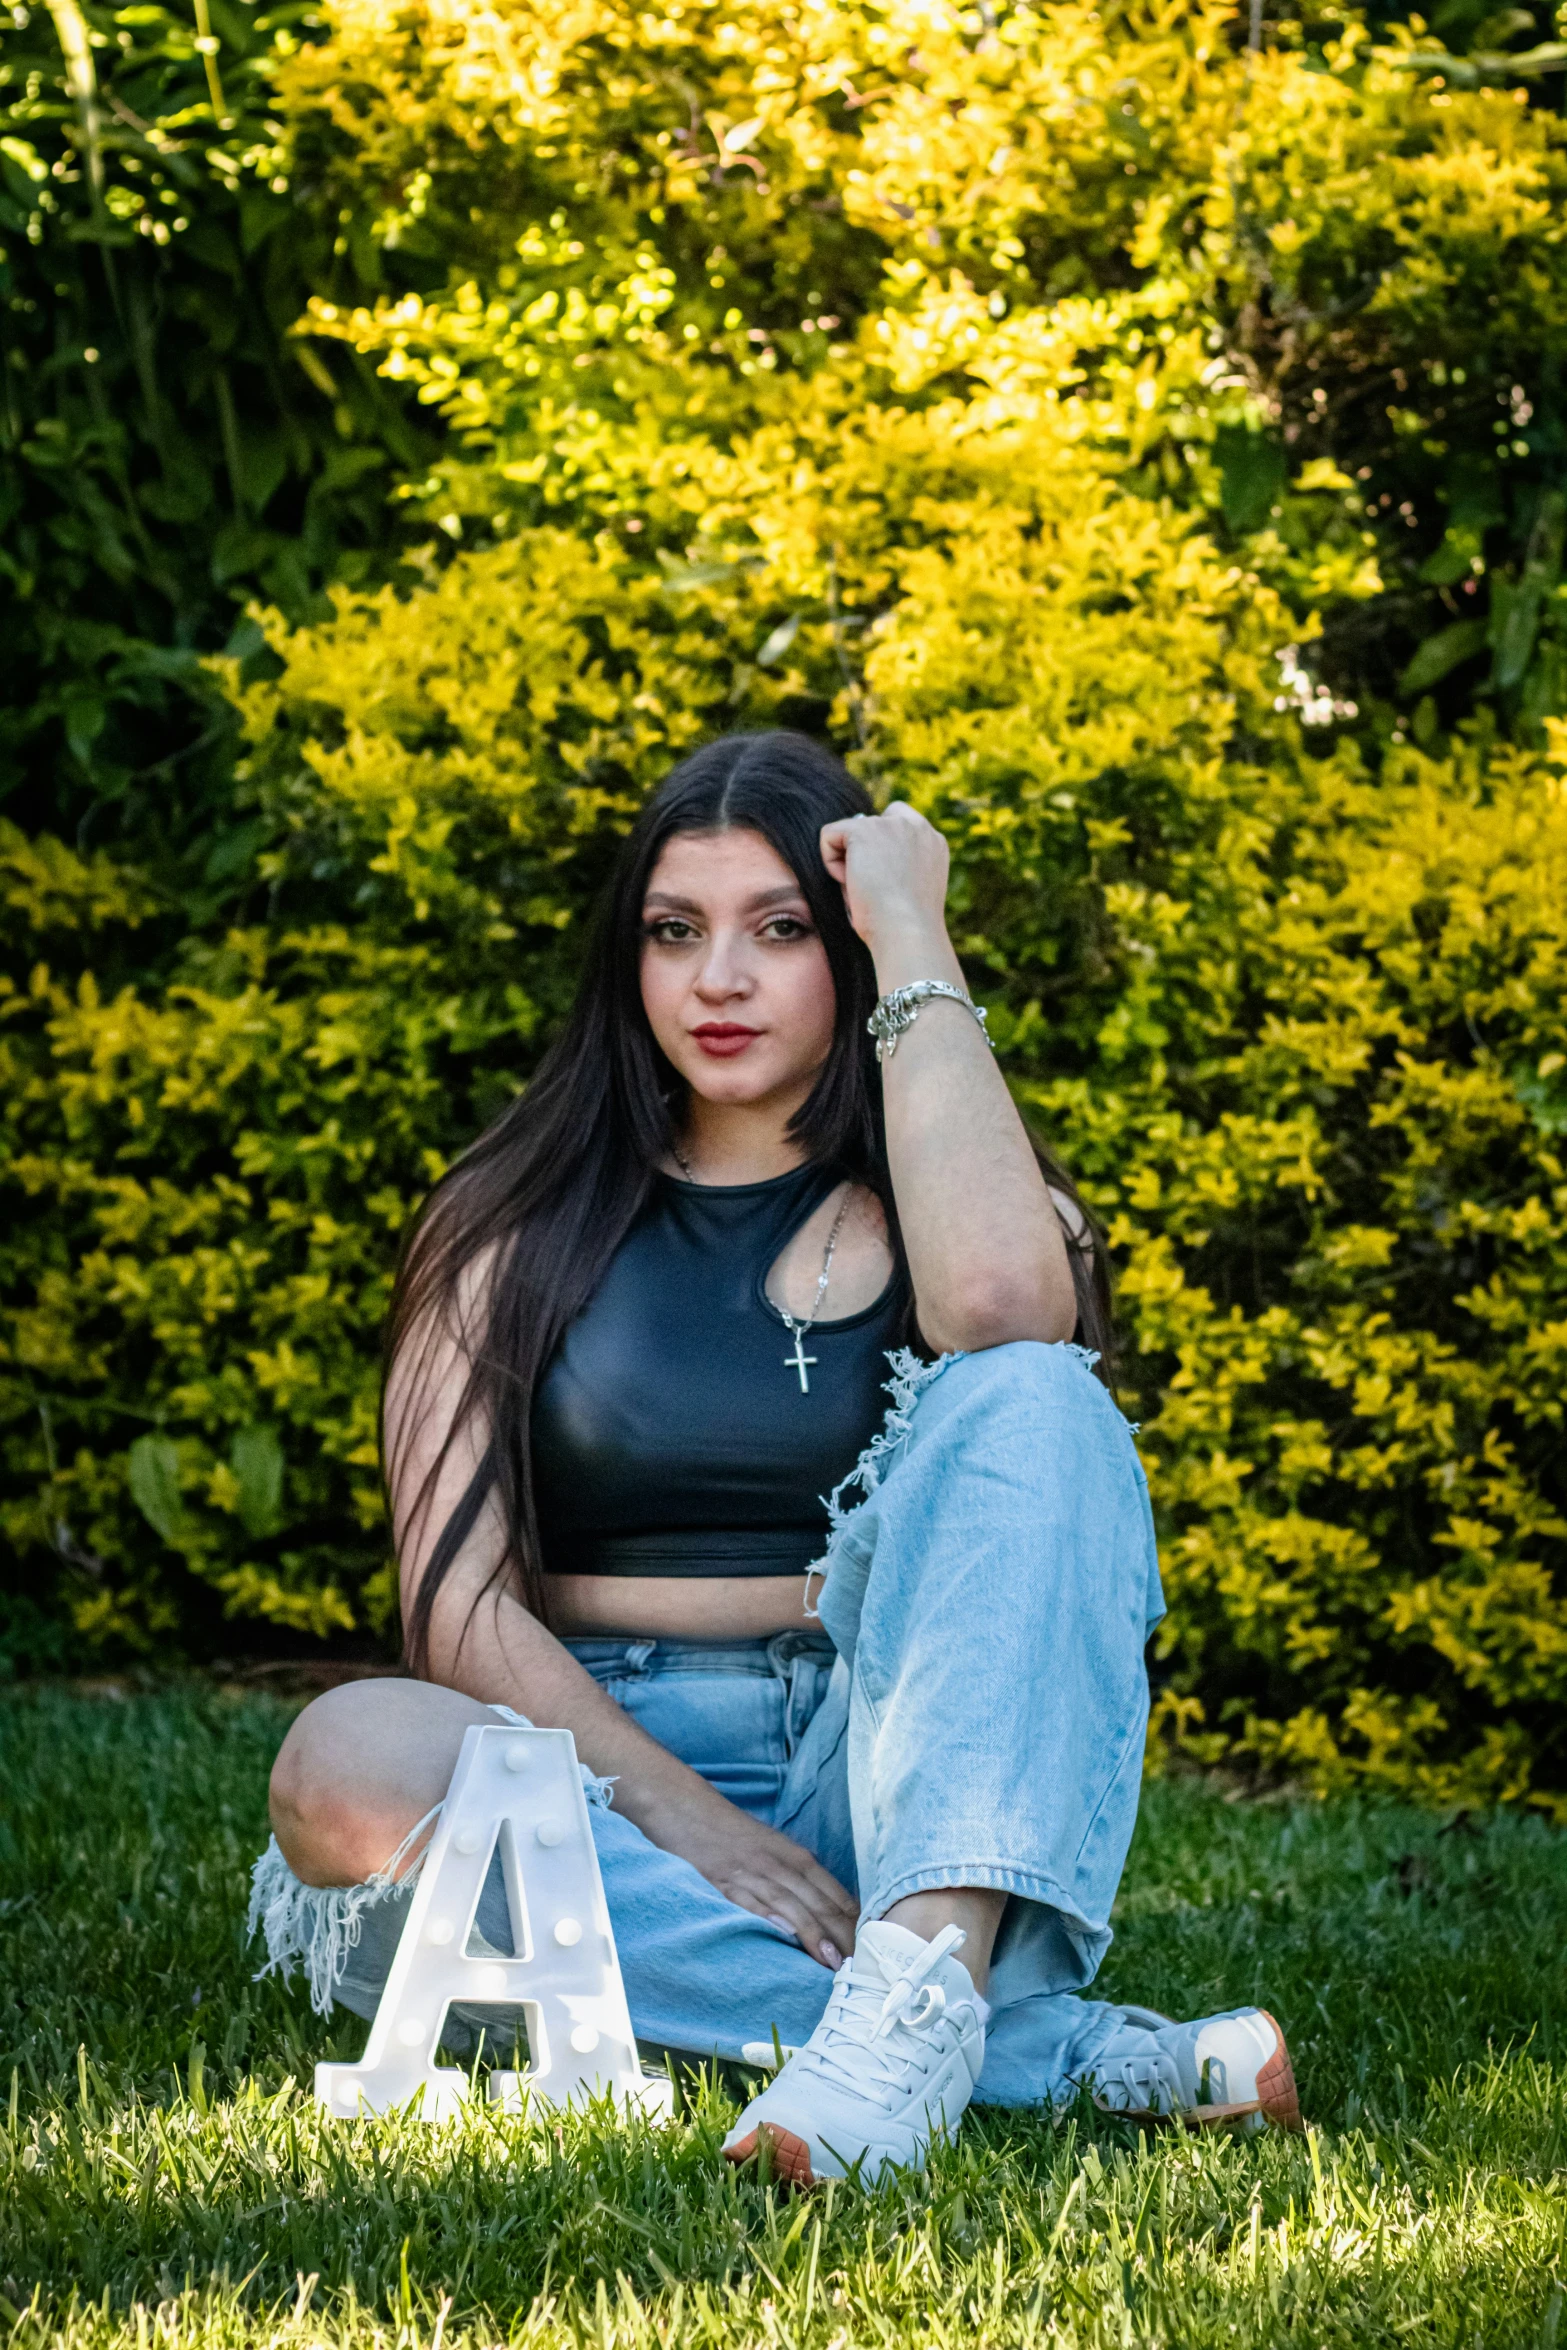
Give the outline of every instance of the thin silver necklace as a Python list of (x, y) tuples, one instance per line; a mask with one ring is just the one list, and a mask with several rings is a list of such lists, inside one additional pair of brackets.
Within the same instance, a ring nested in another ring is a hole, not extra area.
[[(827, 1239), (815, 1297), (809, 1315), (799, 1320), (769, 1297), (767, 1302), (779, 1316), (793, 1338), (794, 1352), (783, 1359), (785, 1367), (797, 1371), (802, 1395), (810, 1392), (807, 1371), (819, 1359), (804, 1353), (804, 1340), (819, 1317), (829, 1284), (831, 1265), (852, 1192), (852, 1186), (845, 1193)], [(689, 1182), (700, 1185), (692, 1165), (677, 1144), (671, 1143), (672, 1154)]]

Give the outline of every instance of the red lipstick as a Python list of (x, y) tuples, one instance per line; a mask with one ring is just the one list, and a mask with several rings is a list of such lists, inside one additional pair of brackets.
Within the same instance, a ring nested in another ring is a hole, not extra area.
[(761, 1032), (736, 1023), (714, 1022), (707, 1023), (691, 1032), (701, 1049), (711, 1057), (724, 1058), (733, 1057), (744, 1050)]

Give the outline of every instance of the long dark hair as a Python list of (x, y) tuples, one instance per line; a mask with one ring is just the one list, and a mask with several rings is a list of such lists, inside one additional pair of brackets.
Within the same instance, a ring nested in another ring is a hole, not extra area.
[[(450, 1449), (469, 1426), (485, 1431), (485, 1450), (463, 1496), (434, 1543), (405, 1623), (410, 1668), (429, 1672), (431, 1618), (438, 1591), (487, 1504), (498, 1513), (506, 1541), (488, 1588), (514, 1577), (525, 1606), (548, 1621), (531, 1466), (530, 1419), (536, 1385), (565, 1327), (590, 1299), (644, 1202), (679, 1130), (683, 1083), (653, 1039), (641, 999), (642, 908), (652, 872), (673, 835), (747, 827), (772, 845), (797, 879), (826, 953), (837, 996), (833, 1042), (814, 1088), (789, 1127), (807, 1160), (837, 1169), (881, 1199), (904, 1293), (908, 1341), (920, 1345), (883, 1143), (879, 1075), (865, 1024), (877, 996), (871, 956), (851, 927), (842, 890), (825, 872), (818, 841), (824, 824), (873, 811), (869, 797), (830, 748), (783, 730), (721, 738), (677, 765), (640, 815), (625, 844), (593, 932), (578, 993), (566, 1024), (526, 1090), (467, 1150), (430, 1195), (405, 1244), (388, 1323), (385, 1359), (412, 1391), (389, 1446), (388, 1485), (433, 1399), (418, 1397), (422, 1370), (455, 1338), (469, 1371), (442, 1448), (401, 1516), (400, 1540), (422, 1524)], [(1068, 1235), (1081, 1338), (1109, 1359), (1109, 1294), (1104, 1252), (1066, 1174), (1035, 1144), (1049, 1183), (1075, 1205), (1079, 1223)]]

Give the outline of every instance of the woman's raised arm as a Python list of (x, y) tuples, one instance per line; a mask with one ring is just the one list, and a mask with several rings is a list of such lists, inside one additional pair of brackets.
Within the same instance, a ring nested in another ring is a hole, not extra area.
[[(1022, 1123), (979, 1024), (963, 1005), (938, 997), (926, 999), (882, 1066), (888, 1160), (921, 1332), (933, 1349), (974, 1351), (1015, 1340), (1069, 1340), (1077, 1320), (1074, 1287), (1060, 1222)], [(821, 834), (823, 861), (845, 889), (851, 921), (873, 955), (879, 994), (931, 979), (966, 987), (943, 915), (949, 856), (944, 838), (916, 810), (896, 802), (884, 814), (828, 824)]]

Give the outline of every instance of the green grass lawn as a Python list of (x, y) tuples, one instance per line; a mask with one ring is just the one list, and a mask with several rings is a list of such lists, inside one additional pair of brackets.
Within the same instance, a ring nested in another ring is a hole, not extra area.
[(326, 2123), (308, 2094), (315, 2059), (359, 2051), (364, 2026), (322, 2026), (296, 1986), (254, 1985), (241, 1936), (248, 1864), (263, 1835), (265, 1772), (288, 1712), (269, 1700), (196, 1690), (107, 1702), (44, 1692), (0, 1700), (0, 2090), (5, 2096), (0, 2293), (18, 2350), (355, 2344), (385, 2350), (512, 2342), (844, 2349), (864, 2343), (1567, 2345), (1567, 1841), (1530, 1819), (1444, 1820), (1399, 1809), (1233, 1802), (1205, 1784), (1156, 1786), (1147, 1797), (1103, 1988), (1182, 2014), (1257, 1999), (1287, 2025), (1312, 2131), (1303, 2139), (1149, 2134), (1078, 2111), (1059, 2120), (973, 2113), (925, 2180), (788, 2201), (716, 2155), (733, 2103), (723, 2083), (692, 2077), (672, 2125), (470, 2118), (449, 2126)]

